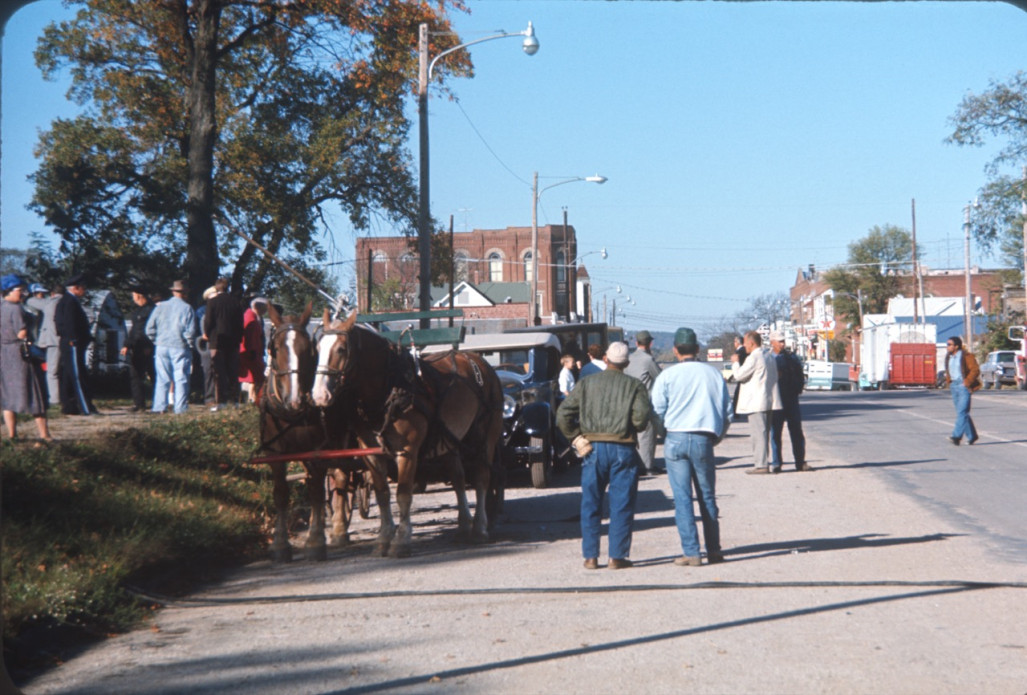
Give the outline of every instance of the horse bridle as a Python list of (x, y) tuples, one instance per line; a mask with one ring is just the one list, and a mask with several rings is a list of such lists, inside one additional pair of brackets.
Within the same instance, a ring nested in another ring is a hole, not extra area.
[[(270, 408), (277, 414), (289, 412), (278, 390), (277, 383), (278, 378), (287, 377), (300, 374), (300, 369), (272, 369), (269, 375), (268, 383), (265, 389)], [(272, 330), (269, 351), (272, 365), (276, 364), (276, 338), (278, 333), (286, 333), (290, 331), (305, 332), (305, 327), (296, 324), (290, 323), (280, 326), (275, 326)]]
[[(323, 366), (319, 363), (315, 371), (315, 377), (322, 376), (338, 380), (338, 391), (344, 390), (347, 386), (347, 376), (353, 373), (356, 366), (352, 357), (355, 353), (354, 347), (359, 348), (359, 332), (355, 336), (352, 330), (324, 329), (321, 336), (346, 336), (347, 348), (347, 359), (345, 367), (341, 369), (334, 368), (327, 365)], [(353, 346), (349, 345), (352, 339)]]

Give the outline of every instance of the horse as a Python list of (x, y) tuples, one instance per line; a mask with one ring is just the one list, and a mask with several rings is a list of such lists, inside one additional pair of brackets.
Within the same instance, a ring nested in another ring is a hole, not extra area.
[[(273, 305), (269, 305), (269, 317), (273, 326), (269, 343), (270, 373), (259, 401), (261, 450), (284, 454), (352, 447), (352, 439), (343, 432), (333, 431), (327, 427), (325, 418), (338, 418), (337, 408), (324, 410), (313, 407), (309, 396), (316, 365), (314, 344), (307, 330), (313, 304), (308, 304), (301, 316), (281, 316)], [(325, 531), (325, 481), (329, 465), (317, 459), (303, 462), (306, 473), (305, 481), (311, 507), (309, 530), (305, 546), (305, 556), (321, 562), (327, 558)], [(348, 545), (351, 508), (348, 492), (363, 479), (363, 461), (352, 461), (348, 463), (330, 465), (336, 498), (332, 500), (332, 522), (331, 545), (335, 547)], [(273, 562), (288, 562), (293, 558), (288, 532), (289, 492), (285, 462), (272, 462), (271, 467), (276, 518), (271, 553)]]
[[(391, 515), (378, 499), (383, 518), (376, 553), (396, 557), (409, 556), (411, 540), (410, 510), (419, 461), (443, 461), (457, 497), (459, 538), (472, 542), (488, 541), (489, 513), (486, 508), (497, 504), (498, 497), (490, 486), (493, 465), (499, 462), (498, 450), (502, 432), (503, 391), (499, 379), (489, 364), (478, 353), (449, 351), (418, 360), (371, 329), (357, 324), (355, 310), (343, 321), (332, 321), (326, 308), (312, 395), (315, 406), (326, 409), (343, 401), (350, 407), (344, 426), (353, 431), (362, 447), (377, 443), (395, 462), (397, 504), (400, 524), (393, 531)], [(473, 521), (467, 503), (465, 472), (470, 473), (477, 493)], [(371, 464), (372, 476), (382, 476), (377, 464)]]

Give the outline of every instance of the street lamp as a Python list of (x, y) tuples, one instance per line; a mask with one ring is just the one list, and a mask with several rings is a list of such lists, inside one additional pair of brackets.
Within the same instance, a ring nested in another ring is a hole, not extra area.
[[(430, 310), (430, 241), (429, 160), (428, 115), (427, 103), (428, 87), (434, 66), (443, 57), (454, 52), (485, 41), (517, 36), (523, 36), (522, 49), (529, 57), (538, 51), (540, 45), (530, 21), (526, 30), (514, 33), (503, 32), (458, 45), (444, 51), (429, 62), (428, 54), (429, 44), (427, 23), (421, 23), (419, 27), (419, 55), (418, 100), (420, 163), (419, 178), (418, 243), (420, 266), (419, 310), (424, 313)], [(430, 319), (423, 316), (420, 320), (420, 328), (430, 328)]]
[[(570, 177), (539, 189), (538, 184), (538, 171), (533, 174), (532, 197), (532, 210), (531, 263), (532, 270), (531, 293), (529, 300), (529, 326), (535, 326), (538, 321), (538, 233), (537, 216), (538, 200), (544, 191), (557, 186), (569, 183), (581, 181), (602, 184), (609, 180), (605, 177), (598, 175), (583, 177)], [(602, 252), (605, 259), (605, 248)]]

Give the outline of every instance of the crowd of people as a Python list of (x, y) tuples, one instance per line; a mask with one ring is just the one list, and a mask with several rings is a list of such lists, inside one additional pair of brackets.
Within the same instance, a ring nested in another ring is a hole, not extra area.
[[(680, 566), (701, 566), (702, 553), (692, 505), (697, 500), (708, 564), (723, 562), (716, 495), (715, 446), (721, 442), (736, 414), (748, 415), (754, 463), (748, 474), (778, 473), (782, 467), (782, 429), (788, 427), (796, 470), (811, 470), (805, 460), (805, 443), (798, 400), (804, 384), (801, 361), (785, 347), (784, 334), (775, 331), (769, 335), (771, 348), (763, 348), (761, 335), (754, 331), (737, 338), (730, 376), (726, 380), (720, 371), (698, 359), (699, 344), (695, 331), (684, 326), (674, 334), (674, 365), (662, 370), (651, 355), (652, 335), (644, 330), (635, 334), (637, 349), (632, 353), (624, 342), (613, 342), (604, 350), (599, 344), (589, 345), (584, 366), (571, 354), (564, 355), (558, 382), (562, 400), (557, 412), (557, 425), (582, 459), (581, 534), (585, 569), (598, 569), (603, 498), (609, 502), (609, 569), (631, 568), (630, 553), (636, 496), (640, 475), (666, 473), (675, 502), (675, 517), (682, 553), (673, 563)], [(657, 467), (655, 455), (656, 439), (663, 432), (665, 469)], [(728, 381), (737, 383), (734, 395), (729, 394)]]
[[(134, 307), (128, 315), (130, 326), (120, 351), (128, 366), (133, 412), (184, 413), (192, 395), (213, 411), (242, 403), (244, 394), (255, 402), (264, 384), (266, 347), (264, 321), (269, 301), (257, 296), (247, 301), (229, 290), (229, 281), (221, 276), (203, 295), (203, 302), (195, 308), (187, 302), (188, 287), (180, 280), (160, 292), (139, 284), (130, 287)], [(17, 413), (30, 414), (35, 421), (41, 442), (51, 441), (46, 410), (54, 404), (66, 415), (83, 416), (97, 415), (88, 378), (87, 355), (94, 333), (83, 302), (88, 284), (83, 274), (76, 274), (51, 289), (11, 273), (0, 278), (2, 338), (0, 389), (4, 422), (12, 439), (17, 439)]]

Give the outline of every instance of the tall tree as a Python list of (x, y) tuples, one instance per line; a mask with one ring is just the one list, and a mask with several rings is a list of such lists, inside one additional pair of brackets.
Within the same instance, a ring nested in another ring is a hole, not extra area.
[[(432, 24), (433, 55), (460, 41), (450, 30), (447, 9), (464, 10), (461, 0), (440, 0), (433, 5), (415, 0), (80, 0), (76, 19), (47, 27), (35, 57), (46, 78), (66, 66), (71, 67), (71, 96), (87, 108), (79, 118), (57, 121), (41, 138), (34, 205), (62, 237), (62, 251), (84, 253), (83, 264), (135, 275), (183, 266), (195, 297), (220, 273), (232, 274), (234, 285), (260, 285), (272, 270), (269, 260), (232, 234), (241, 230), (276, 254), (291, 251), (301, 262), (317, 263), (326, 205), (340, 205), (358, 230), (377, 217), (408, 232), (416, 220), (416, 195), (405, 137), (409, 128), (403, 102), (416, 83), (417, 24)], [(467, 56), (459, 53), (438, 66), (441, 73), (470, 74)], [(103, 264), (113, 257), (122, 270)]]
[(743, 331), (754, 330), (764, 325), (770, 326), (778, 321), (786, 321), (790, 315), (790, 301), (786, 292), (778, 292), (750, 297), (748, 306), (736, 315), (736, 319)]
[(912, 267), (912, 235), (907, 229), (891, 225), (873, 227), (865, 237), (849, 244), (848, 265), (827, 270), (823, 278), (836, 293), (834, 309), (836, 316), (844, 315), (855, 319), (860, 313), (858, 302), (862, 303), (862, 313), (882, 313), (886, 310), (888, 300), (898, 293), (901, 279), (900, 272)]
[(1023, 219), (1021, 197), (1027, 193), (1021, 167), (1027, 166), (1027, 72), (1019, 71), (1006, 82), (992, 81), (987, 90), (979, 94), (969, 93), (964, 97), (950, 121), (955, 129), (946, 142), (964, 146), (982, 146), (991, 139), (1005, 140), (1005, 144), (986, 166), (985, 172), (990, 178), (979, 191), (980, 208), (972, 215), (972, 228), (976, 239), (986, 249), (998, 248), (1004, 260), (1012, 266), (1023, 270)]

